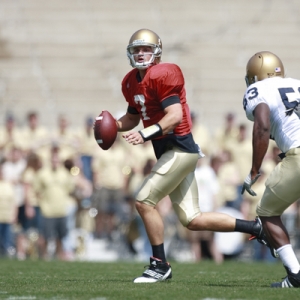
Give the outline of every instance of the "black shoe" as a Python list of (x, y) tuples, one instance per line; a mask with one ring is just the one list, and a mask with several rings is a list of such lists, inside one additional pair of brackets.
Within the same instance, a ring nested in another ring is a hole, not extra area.
[(250, 240), (257, 239), (258, 242), (269, 247), (271, 253), (274, 258), (278, 258), (279, 256), (276, 250), (268, 243), (267, 238), (263, 230), (263, 227), (260, 218), (257, 216), (254, 221), (255, 221), (254, 228), (253, 226), (254, 234), (248, 239)]
[(279, 282), (272, 283), (271, 286), (271, 287), (276, 288), (300, 288), (300, 271), (296, 274), (291, 272), (289, 268), (285, 267), (286, 270), (288, 275), (284, 278), (283, 277), (283, 281)]
[(146, 270), (144, 272), (141, 277), (139, 277), (135, 278), (133, 282), (136, 283), (153, 283), (167, 280), (172, 278), (172, 274), (171, 267), (169, 263), (164, 263), (159, 259), (152, 257), (150, 257), (150, 264)]

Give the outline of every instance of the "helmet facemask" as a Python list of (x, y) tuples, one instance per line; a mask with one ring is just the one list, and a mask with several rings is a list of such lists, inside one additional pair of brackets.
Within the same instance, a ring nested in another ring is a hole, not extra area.
[[(135, 68), (142, 70), (146, 69), (150, 66), (154, 64), (156, 64), (157, 58), (160, 58), (161, 54), (161, 50), (157, 45), (141, 43), (133, 43), (127, 47), (127, 56), (129, 60), (132, 67)], [(151, 56), (150, 60), (140, 63), (135, 60), (135, 56), (139, 56), (142, 54), (134, 54), (133, 52), (135, 47), (137, 47), (138, 46), (149, 46), (152, 48), (152, 52), (145, 52), (144, 55), (147, 55), (151, 54)]]
[(258, 81), (258, 79), (256, 75), (255, 76), (250, 78), (250, 77), (246, 75), (245, 78), (246, 84), (248, 88), (251, 84), (252, 84)]

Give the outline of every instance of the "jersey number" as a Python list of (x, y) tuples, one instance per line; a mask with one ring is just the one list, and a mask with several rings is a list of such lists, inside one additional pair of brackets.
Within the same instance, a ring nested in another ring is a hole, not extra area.
[[(299, 96), (300, 91), (300, 87), (299, 87), (297, 92), (292, 88), (279, 88), (278, 90), (280, 94), (282, 100), (287, 110), (286, 113), (287, 115), (291, 115), (296, 107), (298, 106), (300, 99), (300, 94)], [(294, 95), (291, 95), (292, 94)]]
[[(248, 99), (251, 100), (257, 97), (258, 96), (258, 92), (256, 87), (249, 89), (247, 93), (248, 96), (249, 94)], [(247, 102), (246, 96), (245, 98), (244, 96), (243, 103), (244, 110), (246, 110)]]
[(150, 119), (147, 115), (145, 103), (145, 99), (144, 95), (135, 95), (134, 98), (135, 103), (140, 105), (141, 107), (141, 109), (143, 120), (148, 120)]
[[(300, 102), (300, 88), (299, 86), (298, 91), (294, 92), (296, 91), (292, 88), (291, 87), (287, 88), (279, 88), (278, 90), (280, 94), (283, 103), (287, 110), (286, 113), (287, 115), (291, 115)], [(249, 89), (247, 93), (248, 97), (248, 100), (252, 100), (258, 96), (258, 91), (256, 87)], [(247, 99), (245, 96), (243, 100), (243, 105), (244, 109), (246, 109), (247, 103)]]

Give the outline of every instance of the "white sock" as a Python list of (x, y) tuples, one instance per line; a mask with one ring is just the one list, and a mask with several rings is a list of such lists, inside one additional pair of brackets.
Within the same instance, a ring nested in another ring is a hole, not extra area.
[(292, 244), (288, 244), (281, 247), (276, 250), (284, 266), (288, 267), (291, 271), (292, 273), (296, 274), (299, 272), (300, 268), (298, 260), (295, 254), (291, 245)]

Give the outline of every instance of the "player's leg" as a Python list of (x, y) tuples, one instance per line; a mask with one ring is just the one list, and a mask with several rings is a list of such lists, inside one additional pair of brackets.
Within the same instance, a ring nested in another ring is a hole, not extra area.
[(289, 235), (282, 221), (280, 216), (266, 217), (261, 216), (260, 218), (262, 222), (264, 229), (264, 231), (270, 244), (276, 249), (277, 249), (287, 244), (290, 244), (290, 240)]
[(226, 214), (214, 212), (206, 212), (200, 214), (191, 221), (187, 226), (188, 229), (196, 231), (200, 230), (201, 231), (203, 230), (221, 232), (231, 232), (235, 231), (235, 229), (236, 219)]
[(172, 277), (171, 267), (167, 261), (164, 248), (164, 224), (162, 219), (159, 213), (156, 208), (147, 204), (137, 201), (136, 203), (136, 207), (143, 221), (152, 250), (152, 257), (150, 257), (150, 263), (149, 268), (144, 271), (141, 277), (134, 278), (134, 283), (152, 283), (169, 279)]
[(182, 225), (193, 231), (207, 231), (230, 232), (236, 231), (250, 234), (262, 239), (263, 234), (262, 227), (259, 219), (252, 221), (242, 220), (236, 219), (224, 213), (210, 212), (203, 213), (200, 211), (198, 197), (198, 189), (195, 177), (194, 172), (190, 172), (174, 190), (169, 194), (175, 211)]
[(282, 162), (278, 164), (274, 170), (270, 175), (266, 183), (266, 188), (262, 198), (257, 207), (257, 212), (263, 224), (264, 230), (269, 242), (276, 250), (287, 272), (287, 276), (283, 281), (274, 283), (270, 286), (279, 288), (288, 287), (300, 287), (300, 268), (299, 263), (291, 244), (290, 241), (289, 235), (280, 217), (287, 207), (299, 199), (300, 193), (299, 179), (300, 173), (300, 150), (298, 147), (287, 152), (285, 157)]
[(164, 229), (163, 222), (158, 212), (155, 207), (158, 202), (167, 195), (171, 195), (172, 191), (178, 186), (179, 186), (186, 176), (194, 170), (198, 159), (198, 155), (185, 153), (181, 151), (176, 151), (172, 150), (163, 154), (156, 164), (153, 168), (151, 174), (146, 178), (137, 195), (136, 207), (144, 222), (149, 239), (152, 245), (156, 245), (163, 242), (163, 231)]
[(280, 288), (300, 288), (300, 269), (299, 262), (294, 251), (290, 241), (289, 235), (284, 225), (281, 220), (280, 216), (276, 216), (274, 217), (260, 217), (263, 224), (265, 234), (266, 234), (268, 241), (276, 250), (287, 272), (287, 276), (281, 281), (271, 284), (271, 287)]
[(146, 231), (151, 245), (159, 245), (163, 243), (164, 241), (164, 226), (163, 221), (160, 215), (156, 209), (155, 207), (145, 204), (141, 202), (137, 201), (136, 204), (136, 208), (140, 215), (142, 219), (145, 226)]
[[(186, 175), (190, 173), (195, 168), (199, 154), (187, 154), (177, 150), (170, 150), (162, 155), (161, 157), (153, 168), (150, 175), (146, 178), (137, 195), (136, 207), (143, 220), (149, 240), (152, 246), (153, 255), (150, 259), (150, 263), (149, 268), (145, 270), (141, 277), (135, 278), (134, 283), (149, 283), (161, 281), (172, 278), (171, 266), (166, 261), (163, 242), (164, 242), (164, 225), (161, 217), (155, 207), (160, 200), (171, 193), (180, 183)], [(193, 157), (187, 161), (186, 156)]]

